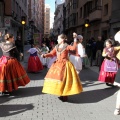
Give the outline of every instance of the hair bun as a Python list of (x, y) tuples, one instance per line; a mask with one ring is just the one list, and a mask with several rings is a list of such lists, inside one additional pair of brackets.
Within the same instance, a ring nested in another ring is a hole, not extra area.
[(6, 34), (4, 38), (6, 40), (10, 39), (9, 38), (9, 34)]

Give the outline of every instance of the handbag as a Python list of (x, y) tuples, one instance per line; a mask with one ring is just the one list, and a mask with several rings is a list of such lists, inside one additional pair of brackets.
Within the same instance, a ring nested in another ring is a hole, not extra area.
[(106, 59), (105, 62), (104, 67), (104, 71), (107, 72), (117, 72), (118, 70), (118, 65), (116, 61), (114, 60), (110, 60)]

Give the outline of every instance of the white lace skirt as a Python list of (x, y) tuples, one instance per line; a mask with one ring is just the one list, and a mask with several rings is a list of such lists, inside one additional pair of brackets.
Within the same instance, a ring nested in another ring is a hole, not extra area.
[(71, 55), (70, 54), (69, 59), (72, 63), (77, 71), (81, 71), (82, 69), (82, 62), (81, 57), (73, 55)]

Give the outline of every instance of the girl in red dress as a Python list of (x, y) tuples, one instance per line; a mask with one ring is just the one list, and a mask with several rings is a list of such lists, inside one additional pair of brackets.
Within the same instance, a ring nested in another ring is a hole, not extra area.
[(102, 82), (105, 82), (107, 86), (113, 86), (113, 85), (116, 75), (118, 68), (117, 60), (115, 54), (114, 47), (113, 46), (113, 42), (109, 39), (105, 41), (105, 44), (106, 46), (103, 51), (102, 56), (105, 57), (105, 58), (101, 66), (101, 68), (98, 80)]
[(28, 66), (27, 71), (30, 72), (38, 72), (43, 69), (43, 66), (38, 56), (39, 53), (40, 55), (40, 52), (37, 46), (38, 45), (34, 45), (34, 47), (29, 49), (27, 52), (30, 53), (30, 56), (28, 60)]

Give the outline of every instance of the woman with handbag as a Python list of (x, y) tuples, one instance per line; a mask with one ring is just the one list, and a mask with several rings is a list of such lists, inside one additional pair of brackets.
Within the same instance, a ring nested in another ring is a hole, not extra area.
[(98, 80), (102, 82), (105, 82), (107, 86), (115, 86), (113, 85), (116, 75), (116, 74), (118, 70), (118, 63), (116, 58), (115, 51), (113, 45), (113, 43), (111, 39), (107, 39), (105, 42), (105, 46), (106, 46), (103, 51), (102, 56), (105, 57), (104, 61), (102, 63), (100, 71)]

